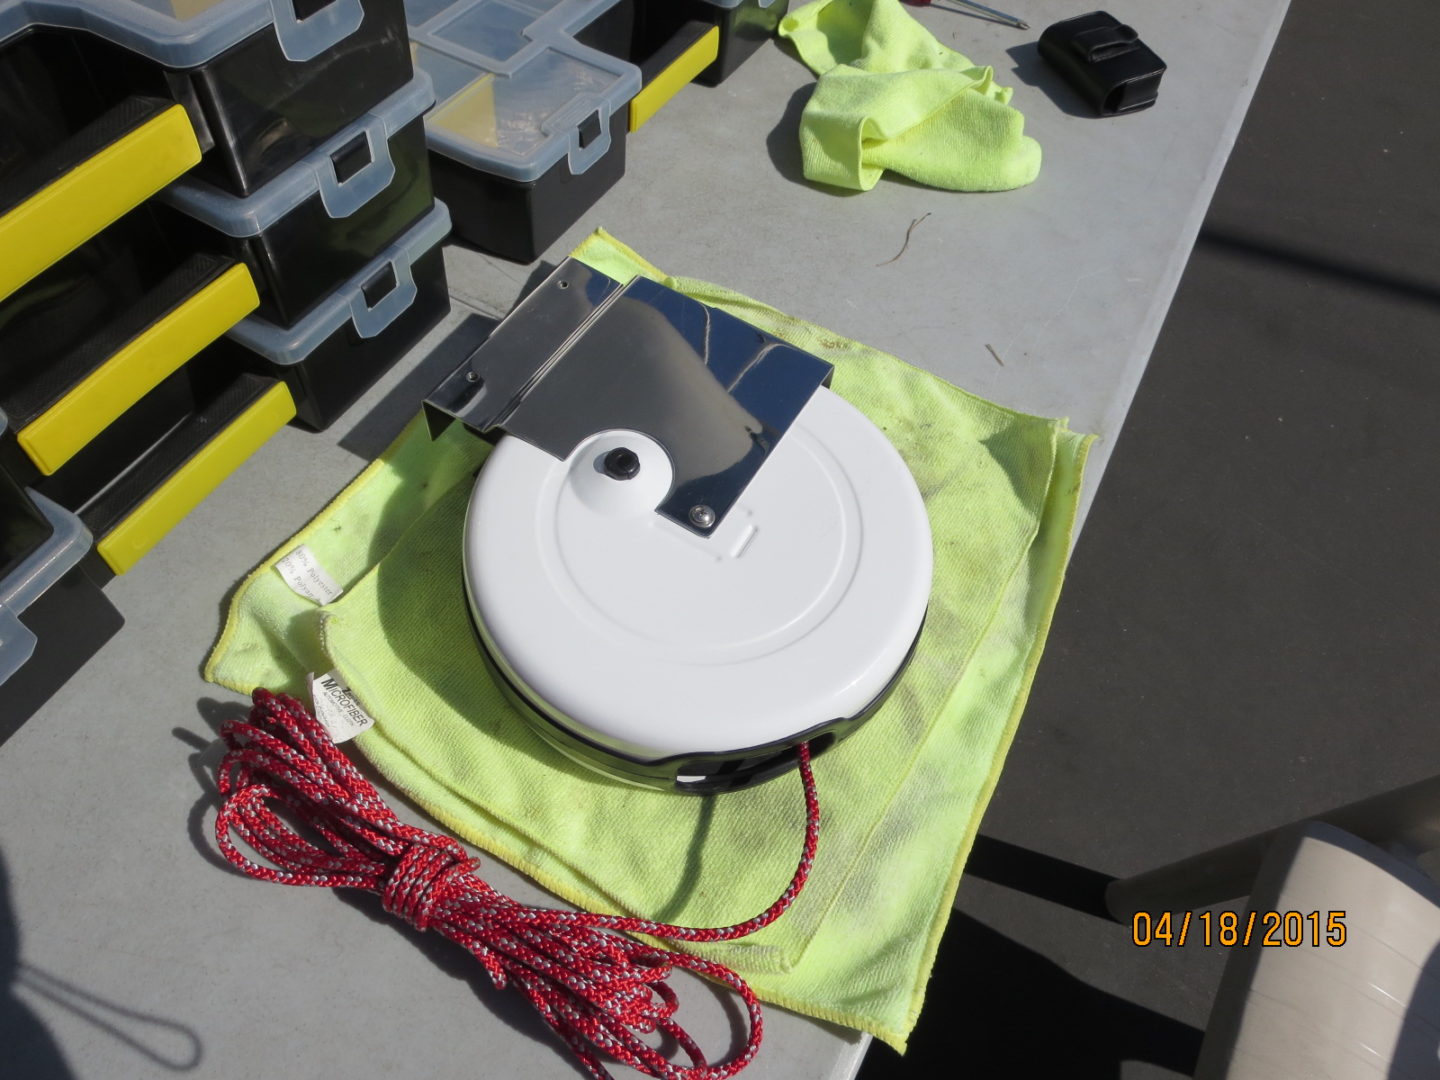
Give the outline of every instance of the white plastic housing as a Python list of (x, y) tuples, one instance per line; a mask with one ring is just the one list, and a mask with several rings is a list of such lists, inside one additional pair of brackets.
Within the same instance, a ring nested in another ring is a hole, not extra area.
[[(659, 444), (636, 432), (611, 431), (592, 436), (562, 462), (514, 437), (503, 437), (479, 475), (469, 507), (465, 533), (465, 566), (473, 614), (496, 661), (522, 692), (585, 738), (633, 758), (652, 761), (678, 754), (728, 752), (773, 743), (828, 721), (857, 715), (879, 695), (904, 661), (925, 616), (932, 574), (931, 536), (923, 500), (903, 460), (878, 428), (846, 401), (820, 388), (721, 525), (708, 539), (697, 536), (655, 512), (672, 483), (669, 457)], [(640, 457), (640, 472), (630, 480), (614, 480), (600, 466), (607, 452), (625, 446)]]

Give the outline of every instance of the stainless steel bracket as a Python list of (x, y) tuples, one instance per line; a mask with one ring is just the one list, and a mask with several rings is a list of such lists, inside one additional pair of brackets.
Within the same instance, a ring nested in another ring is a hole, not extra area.
[(455, 419), (486, 439), (509, 433), (564, 461), (590, 434), (613, 429), (639, 431), (664, 446), (674, 468), (674, 483), (656, 511), (693, 533), (706, 537), (718, 527), (818, 387), (830, 383), (831, 365), (734, 317), (649, 280), (638, 277), (625, 286), (569, 258), (504, 319), (487, 339), (424, 402), (432, 437)]

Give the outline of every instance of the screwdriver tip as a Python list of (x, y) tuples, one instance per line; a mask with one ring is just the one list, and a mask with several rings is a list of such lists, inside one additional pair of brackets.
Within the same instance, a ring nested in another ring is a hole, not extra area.
[(1017, 29), (1022, 30), (1029, 30), (1029, 24), (1023, 21), (1017, 21), (1016, 25)]

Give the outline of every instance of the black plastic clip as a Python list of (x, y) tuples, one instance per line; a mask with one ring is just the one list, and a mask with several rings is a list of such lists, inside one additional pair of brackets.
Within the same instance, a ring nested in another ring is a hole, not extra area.
[(1099, 11), (1054, 23), (1043, 32), (1038, 45), (1041, 56), (1059, 72), (1099, 115), (1106, 116), (1137, 111), (1154, 104), (1166, 66), (1159, 56), (1141, 41), (1137, 32), (1105, 12)]

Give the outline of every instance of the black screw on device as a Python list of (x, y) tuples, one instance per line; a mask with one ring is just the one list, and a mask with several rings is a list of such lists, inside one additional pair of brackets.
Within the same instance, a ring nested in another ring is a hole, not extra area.
[(608, 452), (603, 459), (602, 466), (605, 473), (616, 480), (629, 480), (638, 474), (640, 467), (640, 461), (635, 452), (625, 447), (617, 447)]

